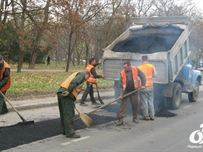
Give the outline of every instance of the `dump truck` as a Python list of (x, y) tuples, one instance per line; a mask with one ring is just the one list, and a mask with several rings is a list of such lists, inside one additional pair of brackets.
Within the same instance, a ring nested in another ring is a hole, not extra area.
[(197, 70), (194, 70), (193, 66), (190, 63), (190, 58), (191, 52), (189, 42), (189, 38), (190, 32), (188, 26), (188, 18), (185, 16), (180, 16), (176, 17), (162, 17), (140, 18), (134, 18), (130, 21), (132, 25), (109, 45), (103, 50), (102, 64), (103, 74), (105, 75), (105, 79), (112, 80), (114, 81), (115, 96), (118, 97), (118, 89), (120, 73), (123, 69), (123, 62), (130, 61), (131, 65), (138, 66), (142, 64), (141, 59), (143, 55), (147, 55), (149, 59), (149, 63), (153, 64), (156, 69), (158, 74), (154, 79), (154, 100), (155, 110), (158, 111), (163, 105), (169, 109), (178, 109), (181, 103), (182, 99), (182, 93), (186, 93), (190, 102), (196, 102), (198, 97), (199, 91), (199, 85), (201, 85), (201, 72)]

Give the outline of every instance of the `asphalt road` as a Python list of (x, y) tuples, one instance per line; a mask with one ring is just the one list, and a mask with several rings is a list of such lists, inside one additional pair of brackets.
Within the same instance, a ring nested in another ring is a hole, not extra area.
[[(119, 107), (119, 103), (115, 103), (90, 115), (94, 122), (89, 130), (80, 120), (75, 121), (75, 128), (77, 133), (81, 135), (81, 138), (77, 139), (70, 139), (61, 134), (58, 109), (56, 106), (44, 108), (26, 110), (19, 112), (28, 120), (34, 120), (36, 123), (27, 125), (17, 124), (21, 121), (17, 115), (13, 112), (8, 115), (2, 115), (0, 121), (5, 125), (0, 128), (0, 151), (7, 152), (40, 151), (55, 151), (60, 152), (64, 151), (77, 152), (145, 152), (203, 152), (203, 135), (202, 128), (199, 127), (203, 122), (202, 115), (203, 117), (203, 94), (200, 95), (197, 103), (189, 103), (184, 95), (182, 103), (179, 109), (175, 111), (169, 111), (175, 114), (174, 117), (156, 117), (155, 121), (148, 121), (140, 120), (139, 124), (132, 123), (131, 108), (130, 104), (128, 104), (127, 113), (124, 126), (116, 127), (116, 114)], [(95, 108), (94, 106), (82, 107), (77, 105), (80, 110), (87, 113)], [(3, 123), (4, 119), (11, 119), (10, 124)], [(194, 134), (195, 136), (191, 135), (196, 129), (198, 133)]]

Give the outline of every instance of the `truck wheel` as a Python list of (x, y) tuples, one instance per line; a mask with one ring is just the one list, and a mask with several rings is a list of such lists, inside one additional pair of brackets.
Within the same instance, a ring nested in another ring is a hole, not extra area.
[(199, 83), (197, 80), (194, 88), (193, 91), (194, 92), (189, 92), (188, 95), (188, 100), (191, 102), (196, 102), (199, 94)]
[(172, 97), (166, 97), (166, 100), (167, 108), (174, 110), (178, 109), (182, 100), (182, 89), (180, 85), (181, 84), (175, 83), (174, 84), (173, 89), (173, 93)]

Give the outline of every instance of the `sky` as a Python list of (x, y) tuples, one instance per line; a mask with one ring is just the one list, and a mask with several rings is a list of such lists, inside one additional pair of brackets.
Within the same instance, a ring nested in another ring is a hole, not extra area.
[(198, 10), (203, 13), (203, 0), (176, 0), (175, 3), (179, 4), (183, 4), (184, 6), (184, 3), (192, 2), (192, 4), (196, 4)]

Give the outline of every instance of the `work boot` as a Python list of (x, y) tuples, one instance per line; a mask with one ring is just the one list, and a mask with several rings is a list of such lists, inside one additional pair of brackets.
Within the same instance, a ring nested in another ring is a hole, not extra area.
[(100, 104), (96, 102), (92, 102), (92, 105), (100, 105)]
[(150, 117), (148, 116), (143, 116), (143, 118), (141, 119), (146, 120), (150, 120)]
[(119, 126), (123, 125), (123, 119), (121, 117), (116, 125)]
[(78, 135), (75, 133), (69, 136), (65, 136), (68, 138), (80, 138), (80, 135)]
[(139, 122), (138, 118), (133, 118), (132, 122), (133, 121), (135, 123), (139, 123)]
[(80, 103), (80, 106), (89, 106), (85, 103)]
[(154, 117), (150, 117), (150, 120), (154, 121)]

